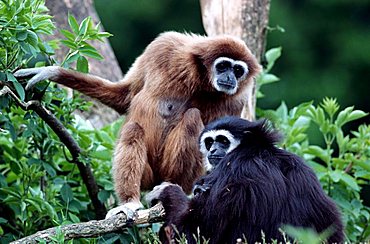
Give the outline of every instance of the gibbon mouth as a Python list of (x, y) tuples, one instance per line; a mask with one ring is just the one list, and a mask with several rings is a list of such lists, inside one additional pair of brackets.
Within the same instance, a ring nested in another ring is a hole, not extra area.
[(211, 165), (216, 166), (223, 157), (219, 156), (211, 156), (207, 158), (209, 159), (208, 160)]
[(231, 90), (235, 88), (235, 85), (233, 84), (228, 83), (224, 82), (218, 82), (218, 85), (223, 88), (229, 90)]

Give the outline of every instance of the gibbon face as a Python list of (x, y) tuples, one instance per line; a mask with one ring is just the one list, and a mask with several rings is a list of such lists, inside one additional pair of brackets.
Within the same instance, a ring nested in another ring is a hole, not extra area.
[(239, 82), (246, 78), (249, 71), (248, 66), (245, 62), (238, 60), (234, 60), (230, 58), (226, 57), (219, 57), (214, 61), (212, 68), (212, 73), (213, 75), (212, 80), (212, 84), (214, 88), (218, 91), (231, 95), (235, 94), (238, 89)]
[(233, 150), (240, 144), (240, 140), (234, 137), (231, 132), (223, 129), (213, 130), (206, 131), (201, 135), (200, 140), (200, 151), (202, 152), (205, 166), (207, 171), (209, 171), (216, 167), (221, 159), (225, 157), (225, 155), (229, 153)]

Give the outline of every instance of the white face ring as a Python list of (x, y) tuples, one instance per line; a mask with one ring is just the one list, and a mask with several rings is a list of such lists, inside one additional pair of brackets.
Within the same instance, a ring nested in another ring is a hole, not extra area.
[(238, 81), (243, 80), (245, 79), (249, 71), (247, 64), (245, 62), (237, 60), (237, 61), (234, 60), (230, 58), (224, 57), (220, 57), (215, 60), (213, 65), (212, 68), (212, 75), (213, 73), (212, 84), (213, 86), (217, 91), (224, 92), (227, 94), (231, 95), (235, 94), (238, 89), (238, 82), (236, 85), (232, 90), (226, 89), (218, 85), (217, 80), (218, 80), (217, 75), (216, 65), (221, 62), (225, 61), (230, 62), (232, 66), (237, 65), (239, 65), (243, 67), (244, 71), (245, 71), (243, 75), (237, 79)]
[(206, 132), (201, 136), (200, 143), (200, 150), (203, 156), (203, 163), (206, 170), (209, 171), (213, 169), (213, 167), (208, 160), (207, 156), (209, 151), (207, 149), (204, 142), (206, 138), (211, 138), (215, 140), (217, 136), (221, 135), (226, 137), (229, 140), (230, 144), (229, 148), (227, 149), (226, 154), (230, 153), (233, 150), (240, 144), (240, 141), (234, 138), (232, 134), (229, 131), (221, 129), (222, 130), (211, 130)]

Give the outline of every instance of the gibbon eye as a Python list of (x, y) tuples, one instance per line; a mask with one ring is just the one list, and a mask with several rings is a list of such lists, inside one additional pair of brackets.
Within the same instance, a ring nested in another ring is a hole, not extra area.
[(238, 78), (242, 77), (243, 76), (245, 71), (244, 72), (244, 68), (240, 65), (234, 65), (233, 69), (235, 77)]
[(209, 151), (213, 143), (213, 139), (210, 137), (209, 137), (204, 140), (204, 141), (206, 149)]
[(228, 146), (230, 143), (230, 142), (226, 136), (220, 135), (218, 137), (217, 135), (216, 141), (223, 144), (224, 145)]
[(225, 71), (231, 67), (231, 63), (229, 61), (225, 60), (223, 61), (222, 61), (216, 64), (216, 70), (221, 73)]

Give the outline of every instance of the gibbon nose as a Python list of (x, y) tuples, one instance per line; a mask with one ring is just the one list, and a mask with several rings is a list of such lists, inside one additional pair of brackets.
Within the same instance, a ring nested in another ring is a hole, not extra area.
[(211, 155), (212, 155), (218, 150), (215, 148), (211, 148), (210, 151)]

